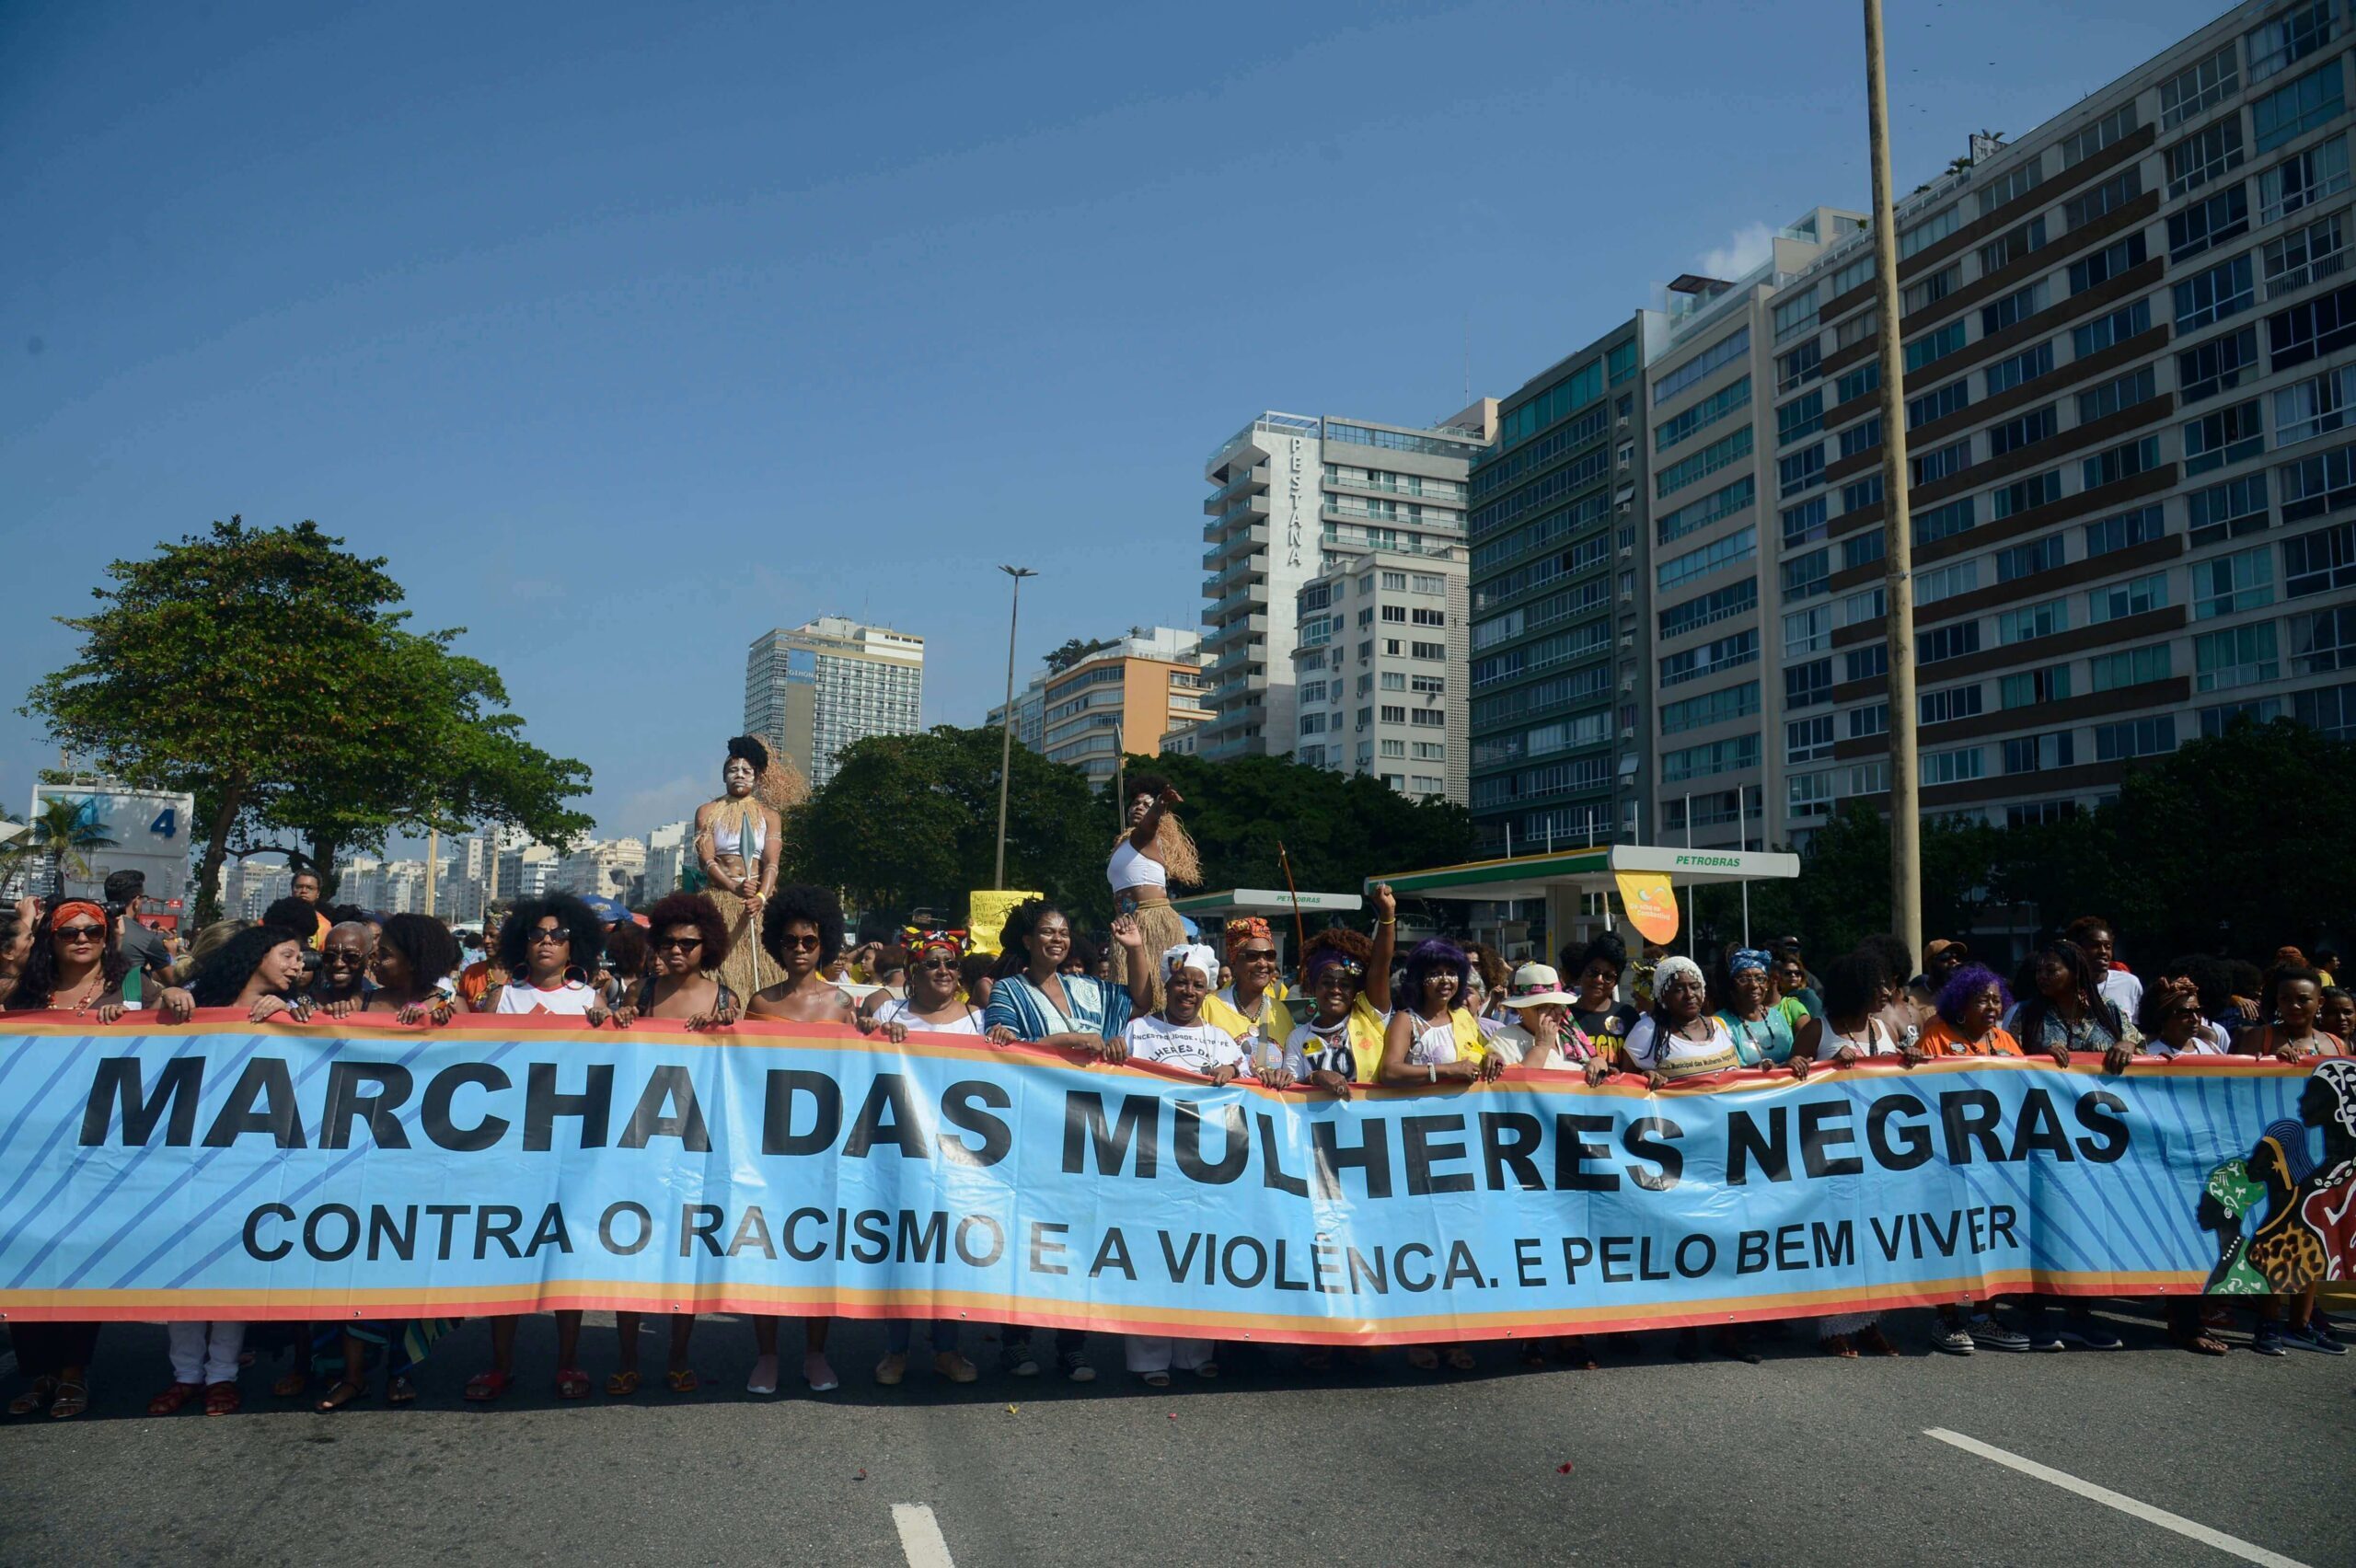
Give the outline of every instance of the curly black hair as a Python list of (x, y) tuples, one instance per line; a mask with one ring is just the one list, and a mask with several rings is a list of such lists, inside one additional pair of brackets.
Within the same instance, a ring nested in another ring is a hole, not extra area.
[[(9, 1007), (19, 1009), (44, 1009), (50, 1005), (57, 978), (56, 940), (49, 926), (56, 908), (64, 902), (89, 902), (52, 897), (43, 902), (37, 917), (36, 935), (16, 988), (9, 999)], [(109, 929), (101, 955), (102, 991), (110, 992), (117, 988), (133, 965), (119, 946), (121, 917), (111, 913), (106, 917)]]
[(263, 926), (296, 932), (306, 944), (316, 931), (320, 912), (318, 906), (303, 900), (288, 895), (272, 901), (264, 910), (260, 923)]
[(378, 940), (382, 946), (400, 953), (410, 968), (414, 985), (430, 987), (459, 968), (463, 953), (456, 939), (440, 920), (420, 914), (399, 913), (386, 917)]
[(764, 950), (781, 963), (786, 960), (780, 945), (788, 924), (803, 923), (814, 926), (819, 938), (818, 969), (824, 970), (839, 956), (844, 942), (844, 919), (838, 899), (831, 890), (809, 884), (789, 883), (778, 887), (766, 901), (762, 922), (761, 940)]
[(643, 978), (648, 971), (651, 953), (645, 931), (632, 920), (625, 919), (615, 923), (606, 934), (606, 965), (609, 974), (633, 981)]
[(768, 768), (769, 758), (768, 748), (758, 738), (749, 735), (732, 738), (727, 744), (727, 760), (744, 759), (750, 764), (756, 777)]
[(676, 892), (661, 898), (647, 911), (649, 934), (658, 939), (673, 926), (690, 925), (696, 928), (702, 941), (698, 955), (698, 966), (704, 971), (716, 971), (722, 966), (732, 947), (726, 922), (712, 900), (706, 894)]
[(1026, 940), (1037, 926), (1049, 917), (1063, 918), (1069, 924), (1068, 917), (1053, 900), (1034, 897), (1024, 901), (1009, 912), (1000, 932), (1000, 957), (994, 973), (998, 979), (1023, 974), (1031, 962)]
[(1607, 930), (1600, 933), (1586, 944), (1573, 943), (1565, 945), (1558, 954), (1560, 977), (1566, 983), (1575, 982), (1588, 963), (1600, 959), (1609, 962), (1615, 969), (1624, 972), (1628, 963), (1628, 952), (1625, 941), (1614, 932)]
[(500, 928), (497, 949), (500, 962), (511, 975), (519, 978), (528, 973), (529, 934), (542, 919), (552, 917), (570, 933), (569, 964), (584, 972), (594, 970), (603, 954), (605, 932), (600, 918), (583, 900), (570, 894), (557, 893), (518, 903)]
[(238, 931), (214, 950), (192, 975), (188, 987), (198, 1007), (223, 1007), (234, 1005), (266, 955), (280, 945), (292, 942), (300, 947), (306, 937), (289, 929), (265, 924)]
[(1150, 794), (1158, 798), (1167, 793), (1172, 787), (1171, 782), (1166, 777), (1149, 773), (1135, 773), (1127, 776), (1126, 781), (1126, 799), (1131, 801), (1143, 794)]
[(1821, 994), (1827, 1016), (1853, 1017), (1873, 1010), (1878, 988), (1903, 983), (1892, 975), (1884, 956), (1867, 946), (1856, 951), (1835, 959), (1825, 966)]
[(1892, 933), (1882, 933), (1865, 937), (1859, 942), (1857, 951), (1874, 955), (1881, 961), (1893, 986), (1905, 986), (1917, 973), (1912, 951), (1903, 939)]
[(355, 905), (340, 904), (318, 910), (334, 925), (349, 924), (377, 925), (381, 918), (372, 911)]
[(2025, 1010), (2034, 1006), (2041, 1012), (2043, 1006), (2042, 993), (2037, 983), (2037, 970), (2041, 960), (2053, 959), (2066, 970), (2086, 1006), (2099, 1011), (2101, 977), (2085, 950), (2065, 937), (2049, 940), (2032, 950), (2021, 963), (2013, 979), (2012, 988)]

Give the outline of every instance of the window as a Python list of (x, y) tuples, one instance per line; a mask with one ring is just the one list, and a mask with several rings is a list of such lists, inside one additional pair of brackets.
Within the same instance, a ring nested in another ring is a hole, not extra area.
[(2356, 684), (2298, 692), (2293, 697), (2295, 721), (2313, 729), (2328, 740), (2356, 740)]
[(1784, 509), (1781, 513), (1784, 546), (1788, 547), (1824, 537), (1827, 532), (1828, 512), (1827, 501), (1822, 495)]
[(2154, 503), (2085, 525), (2085, 555), (2091, 558), (2161, 539), (2165, 532), (2163, 508)]
[(1933, 508), (1915, 512), (1911, 515), (1913, 542), (1917, 547), (1969, 531), (1975, 524), (1975, 499), (1970, 496)]
[(1662, 735), (1671, 734), (1756, 714), (1760, 711), (1760, 686), (1756, 680), (1663, 705), (1659, 711)]
[(1884, 475), (1877, 471), (1844, 485), (1842, 490), (1843, 515), (1880, 505), (1884, 499)]
[(1780, 345), (1806, 331), (1814, 331), (1819, 324), (1817, 288), (1811, 286), (1799, 294), (1775, 304), (1773, 308), (1775, 341)]
[(1878, 310), (1869, 310), (1859, 315), (1851, 317), (1837, 324), (1834, 330), (1834, 344), (1836, 351), (1846, 349), (1875, 335), (1878, 327)]
[(1851, 651), (1843, 655), (1843, 675), (1846, 682), (1854, 683), (1886, 675), (1888, 667), (1886, 645), (1878, 644)]
[(1921, 635), (1917, 641), (1916, 658), (1918, 665), (1930, 663), (1977, 652), (1981, 646), (1979, 624), (1975, 619), (1936, 628)]
[(1928, 605), (1977, 589), (1979, 585), (1979, 563), (1972, 559), (1914, 573), (1916, 605)]
[(1828, 658), (1788, 668), (1784, 671), (1785, 693), (1784, 709), (1794, 710), (1830, 701), (1833, 683), (1831, 663)]
[(2064, 221), (2068, 229), (2074, 233), (2142, 195), (2140, 165), (2131, 163), (2101, 183), (2066, 202), (2064, 206)]
[(1613, 346), (1608, 352), (1608, 373), (1611, 385), (1616, 386), (1623, 384), (1635, 375), (1638, 365), (1638, 345), (1633, 341), (1624, 341)]
[(2007, 805), (2005, 809), (2006, 824), (2011, 830), (2034, 825), (2050, 825), (2073, 819), (2077, 813), (2077, 804), (2074, 801), (2064, 800)]
[(1853, 570), (1883, 559), (1886, 554), (1886, 539), (1883, 530), (1877, 527), (1842, 541), (1842, 570)]
[(2087, 459), (2082, 463), (2082, 490), (2093, 490), (2102, 486), (2119, 482), (2157, 467), (2159, 462), (2157, 436), (2147, 436), (2112, 447)]
[(2068, 629), (2067, 600), (2054, 599), (2038, 604), (2004, 610), (1997, 617), (1996, 641), (1999, 646), (2010, 645), (2060, 633)]
[(1787, 801), (1789, 815), (1797, 818), (1819, 817), (1826, 814), (1835, 795), (1832, 787), (1834, 771), (1791, 775), (1787, 781)]
[(2004, 583), (2055, 569), (2064, 563), (2063, 536), (2055, 534), (1998, 551), (1995, 559), (1998, 583)]
[(1386, 571), (1380, 573), (1381, 588), (1387, 592), (1404, 592), (1407, 587), (1406, 574), (1403, 572)]
[(2193, 617), (2197, 621), (2262, 607), (2273, 603), (2270, 551), (2262, 546), (2196, 562), (2189, 568)]
[(1660, 563), (1657, 569), (1657, 590), (1664, 593), (1687, 582), (1738, 561), (1756, 557), (1756, 529), (1748, 525), (1734, 533), (1694, 550), (1672, 558)]
[(1990, 493), (1992, 520), (1999, 520), (2061, 500), (2062, 481), (2059, 470), (2049, 470), (2014, 482)]
[(2172, 200), (2241, 166), (2244, 160), (2244, 149), (2238, 116), (2227, 116), (2218, 120), (2167, 148), (2165, 155), (2168, 198)]
[(1754, 733), (1687, 748), (1664, 752), (1660, 759), (1661, 778), (1665, 784), (1759, 766), (1761, 749), (1760, 737)]
[(2356, 606), (2327, 610), (2294, 617), (2289, 622), (2293, 674), (2307, 675), (2356, 668)]
[(2251, 113), (2254, 150), (2266, 153), (2343, 114), (2345, 102), (2340, 63), (2335, 60), (2252, 101)]
[(2255, 298), (2249, 256), (2244, 255), (2198, 273), (2172, 286), (2177, 327), (2179, 331), (2196, 329), (2250, 306)]
[(2183, 470), (2187, 476), (2200, 474), (2263, 452), (2263, 421), (2260, 403), (2254, 399), (2214, 410), (2182, 425)]
[(1408, 619), (1406, 606), (1395, 605), (1384, 605), (1380, 606), (1380, 618), (1383, 622), (1403, 623)]
[(2197, 691), (2203, 694), (2280, 679), (2281, 668), (2274, 624), (2269, 620), (2204, 633), (2194, 640)]
[(2067, 273), (2071, 294), (2074, 295), (2109, 281), (2147, 259), (2144, 236), (2139, 231), (2070, 264)]
[(2172, 129), (2231, 97), (2239, 87), (2236, 46), (2231, 42), (2160, 86), (2161, 129)]
[(1928, 485), (1948, 478), (1971, 465), (1971, 439), (1968, 436), (1946, 446), (1910, 459), (1911, 483), (1914, 485)]
[(2098, 624), (2165, 607), (2167, 603), (2165, 573), (2159, 573), (2119, 583), (2096, 588), (2088, 594), (2088, 624)]
[(1386, 691), (1403, 691), (1407, 689), (1405, 674), (1399, 672), (1382, 672), (1380, 676), (1380, 688)]
[(2172, 674), (2171, 645), (2164, 643), (2097, 656), (2090, 662), (2090, 690), (2096, 694), (2168, 679)]
[(2269, 300), (2341, 271), (2345, 257), (2344, 213), (2336, 213), (2263, 246), (2261, 271)]
[(1882, 443), (1882, 426), (1880, 417), (1876, 415), (1841, 432), (1838, 438), (1841, 458), (1844, 460), (1879, 446)]
[(2047, 286), (2042, 279), (2002, 297), (1981, 311), (1981, 331), (1983, 338), (1993, 336), (2017, 324), (2044, 308), (2047, 303)]
[(2345, 446), (2306, 457), (2277, 469), (2281, 495), (2281, 518), (2288, 525), (2347, 507), (2356, 501), (2356, 473), (2351, 473), (2351, 456), (2356, 456), (2356, 449)]
[(1418, 660), (1444, 660), (1446, 656), (1446, 645), (1438, 642), (1415, 641), (1410, 644), (1410, 656)]
[(2245, 378), (2253, 378), (2259, 374), (2256, 328), (2246, 326), (2177, 353), (2177, 360), (2179, 400), (2188, 405), (2238, 386)]
[(1658, 612), (1659, 634), (1664, 639), (1676, 636), (1755, 608), (1758, 590), (1756, 579), (1746, 579)]
[(1820, 548), (1783, 562), (1779, 569), (1783, 597), (1789, 601), (1803, 600), (1827, 591), (1831, 568), (1829, 548)]
[(1656, 517), (1657, 538), (1661, 544), (1703, 528), (1751, 504), (1756, 495), (1756, 479), (1746, 476), (1721, 489)]
[(1796, 765), (1831, 758), (1833, 754), (1834, 741), (1834, 723), (1832, 715), (1822, 715), (1786, 723), (1786, 765)]
[(1446, 710), (1432, 709), (1415, 709), (1410, 711), (1410, 719), (1413, 725), (1424, 727), (1444, 727), (1447, 720)]
[(2000, 681), (2000, 708), (2007, 710), (2068, 698), (2072, 692), (2069, 665), (2061, 664), (2004, 675)]
[(2282, 542), (2284, 588), (2287, 596), (2294, 597), (2356, 587), (2356, 521), (2323, 529)]
[(1847, 735), (1853, 741), (1887, 733), (1888, 727), (1888, 713), (1887, 701), (1866, 705), (1849, 710), (1845, 716)]
[[(1428, 628), (1445, 627), (1447, 618), (1443, 610), (1417, 606), (1411, 609), (1410, 616), (1413, 624)], [(1386, 618), (1392, 618), (1388, 615), (1386, 606)]]
[(2098, 761), (2124, 760), (2172, 751), (2176, 748), (2174, 715), (2166, 715), (2095, 727), (2096, 754)]
[(1785, 614), (1783, 618), (1784, 633), (1784, 656), (1787, 659), (1825, 651), (1829, 648), (1831, 627), (1831, 606), (1828, 605)]
[(2149, 365), (2117, 377), (2078, 396), (2078, 423), (2084, 425), (2150, 400), (2156, 396), (2154, 373)]
[(1409, 679), (1408, 688), (1419, 694), (1427, 695), (1443, 695), (1447, 686), (1444, 676), (1415, 674)]
[(2041, 154), (2032, 154), (2012, 170), (1995, 179), (1978, 194), (1979, 211), (1983, 217), (2038, 187), (2042, 181)]
[(1714, 372), (1748, 354), (1750, 349), (1749, 329), (1747, 326), (1699, 352), (1695, 357), (1665, 375), (1655, 384), (1652, 401), (1655, 408), (1676, 397)]
[(1656, 476), (1657, 498), (1663, 498), (1677, 490), (1749, 455), (1753, 446), (1752, 428), (1747, 423), (1719, 440), (1659, 471)]
[(2064, 139), (2061, 144), (2061, 167), (2066, 170), (2139, 129), (2134, 104), (2131, 100), (2101, 120)]
[(1901, 294), (1901, 310), (1903, 315), (1912, 315), (1945, 298), (1955, 290), (1960, 279), (1960, 263), (1952, 263), (1904, 288)]
[(2168, 217), (2167, 225), (2170, 261), (2181, 261), (2249, 231), (2249, 210), (2246, 186), (2237, 183)]
[(1826, 461), (1822, 443), (1818, 443), (1778, 460), (1779, 498), (1787, 498), (1822, 482)]
[(2245, 35), (2249, 62), (2247, 77), (2253, 86), (2322, 48), (2337, 35), (2330, 0), (2314, 0), (2280, 14)]
[(2345, 286), (2296, 304), (2268, 317), (2266, 323), (2273, 369), (2280, 371), (2356, 343), (2356, 286)]
[(1733, 634), (1660, 659), (1660, 684), (1665, 687), (1755, 662), (1759, 656), (1759, 633), (1755, 628)]
[(2347, 364), (2278, 390), (2272, 395), (2276, 445), (2290, 445), (2344, 427), (2351, 395), (2356, 395), (2356, 364)]
[(1955, 750), (1923, 754), (1918, 760), (1921, 783), (1924, 786), (1943, 785), (1983, 778), (1983, 750), (1978, 746)]
[(2148, 299), (2140, 300), (2072, 329), (2073, 358), (2082, 360), (2151, 329), (2150, 303)]
[(2027, 411), (1989, 428), (1991, 458), (2001, 456), (2038, 441), (2051, 438), (2058, 430), (2057, 411), (2052, 404)]
[(1664, 452), (1730, 413), (1750, 405), (1751, 391), (1750, 379), (1747, 375), (1682, 411), (1654, 430), (1655, 452)]
[(1918, 698), (1918, 711), (1920, 721), (1924, 724), (1934, 724), (1979, 715), (1982, 712), (1982, 689), (1977, 683), (1920, 694)]
[(1909, 399), (1907, 405), (1907, 423), (1910, 430), (1961, 411), (1969, 406), (1969, 378), (1964, 377), (1929, 393)]
[(1410, 748), (1412, 755), (1416, 760), (1430, 761), (1445, 761), (1447, 749), (1445, 743), (1436, 742), (1417, 741), (1413, 743)]
[(1906, 372), (1911, 374), (1925, 365), (1960, 351), (1966, 344), (1966, 325), (1958, 319), (1904, 346), (1904, 361)]
[(1993, 397), (2051, 372), (2054, 366), (2053, 349), (2050, 340), (1989, 365), (1986, 371), (1986, 395)]
[(1981, 246), (1977, 253), (1982, 278), (1992, 276), (2042, 248), (2047, 242), (2045, 221), (2040, 215), (2020, 225)]
[(1302, 713), (1299, 716), (1298, 728), (1299, 733), (1303, 735), (1322, 733), (1325, 730), (1327, 715), (1322, 711)]
[(2074, 747), (2072, 734), (2068, 731), (2006, 740), (2004, 744), (2004, 767), (2006, 775), (2051, 770), (2073, 766)]
[(1380, 722), (1393, 724), (1403, 724), (1406, 721), (1406, 709), (1400, 705), (1381, 705), (1380, 711)]
[(1900, 233), (1899, 239), (1900, 259), (1907, 259), (1952, 234), (1961, 225), (1960, 205), (1952, 205)]
[(1778, 444), (1784, 444), (1821, 431), (1823, 426), (1824, 394), (1820, 388), (1777, 409)]
[(1845, 627), (1864, 624), (1881, 620), (1887, 615), (1886, 586), (1877, 585), (1872, 588), (1845, 595), (1840, 603), (1839, 624)]
[(1438, 594), (1445, 593), (1446, 580), (1440, 575), (1416, 573), (1412, 575), (1411, 592), (1421, 594)]
[(2335, 137), (2295, 154), (2260, 174), (2258, 186), (2259, 223), (2263, 225), (2304, 209), (2348, 188), (2350, 179), (2347, 138)]
[(1874, 275), (1876, 257), (1869, 246), (1865, 252), (1835, 272), (1831, 285), (1832, 295), (1837, 298), (1865, 283)]
[(1879, 384), (1879, 366), (1877, 359), (1873, 359), (1855, 369), (1841, 375), (1836, 381), (1835, 404), (1844, 406), (1878, 389)]
[(1821, 346), (1819, 340), (1809, 340), (1777, 358), (1778, 394), (1788, 392), (1817, 380), (1821, 376)]

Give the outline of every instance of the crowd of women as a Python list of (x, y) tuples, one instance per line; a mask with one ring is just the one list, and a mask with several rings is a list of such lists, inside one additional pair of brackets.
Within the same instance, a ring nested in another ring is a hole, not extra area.
[[(1952, 940), (1931, 942), (1921, 969), (1898, 938), (1877, 937), (1814, 969), (1798, 940), (1726, 948), (1709, 967), (1604, 933), (1510, 971), (1492, 950), (1434, 939), (1397, 951), (1397, 907), (1389, 887), (1372, 889), (1370, 930), (1333, 927), (1310, 938), (1288, 981), (1265, 920), (1231, 919), (1207, 943), (1177, 918), (1167, 894), (1195, 869), (1169, 784), (1140, 778), (1107, 869), (1116, 910), (1100, 957), (1053, 899), (1032, 899), (1012, 911), (992, 956), (959, 932), (918, 928), (903, 943), (846, 951), (844, 916), (833, 893), (777, 881), (778, 821), (756, 793), (765, 756), (734, 742), (722, 799), (698, 816), (704, 891), (669, 894), (635, 917), (610, 921), (567, 894), (521, 901), (474, 963), (438, 919), (318, 906), (316, 879), (253, 920), (209, 926), (178, 957), (135, 958), (120, 903), (62, 897), (0, 910), (0, 998), (10, 1010), (61, 1009), (98, 1025), (170, 1026), (205, 1007), (297, 1023), (380, 1015), (375, 1021), (431, 1028), (464, 1010), (579, 1016), (588, 1027), (724, 1029), (749, 1018), (846, 1025), (896, 1041), (922, 1032), (1032, 1045), (1345, 1100), (1363, 1089), (1492, 1079), (1508, 1067), (1665, 1086), (1744, 1067), (1806, 1077), (1867, 1059), (2098, 1055), (2107, 1072), (2136, 1072), (2179, 1055), (2236, 1054), (2316, 1064), (2349, 1055), (2356, 1001), (2327, 972), (2333, 957), (2282, 950), (2268, 970), (2195, 954), (2135, 973), (2119, 963), (2109, 924), (2088, 917), (2037, 946), (2008, 979)], [(414, 1401), (416, 1367), (449, 1323), (414, 1319), (318, 1325), (168, 1324), (169, 1382), (148, 1407), (160, 1416), (196, 1402), (214, 1416), (240, 1408), (239, 1366), (271, 1349), (295, 1357), (272, 1391), (332, 1412), (365, 1397)], [(1929, 1329), (1937, 1351), (2118, 1348), (2121, 1341), (2080, 1299), (2024, 1297), (1943, 1308)], [(11, 1332), (26, 1386), (8, 1411), (70, 1418), (87, 1410), (96, 1323), (17, 1323)], [(2344, 1351), (2312, 1284), (2246, 1298), (2252, 1350)], [(920, 1326), (938, 1378), (962, 1384), (980, 1377), (953, 1321), (888, 1323), (876, 1382), (899, 1384)], [(1095, 1378), (1090, 1335), (1063, 1328), (1045, 1353), (1024, 1325), (997, 1331), (1003, 1374)], [(1147, 1385), (1219, 1374), (1211, 1341), (1125, 1336), (1118, 1355)], [(2200, 1297), (2173, 1297), (2161, 1308), (2174, 1343), (2202, 1355), (2225, 1355), (2232, 1317)], [(1877, 1313), (1817, 1318), (1805, 1330), (1832, 1355), (1898, 1355)], [(496, 1401), (514, 1382), (517, 1320), (491, 1322), (491, 1366), (466, 1382), (468, 1401)], [(556, 1312), (556, 1392), (584, 1399), (581, 1312)], [(638, 1315), (620, 1313), (609, 1396), (640, 1391)], [(816, 1392), (837, 1388), (824, 1318), (804, 1320), (802, 1378)], [(780, 1387), (779, 1320), (755, 1316), (751, 1392)], [(1683, 1330), (1679, 1351), (1757, 1359), (1758, 1328), (1728, 1324), (1710, 1340)], [(691, 1394), (693, 1316), (668, 1323), (665, 1387)], [(1526, 1345), (1526, 1359), (1594, 1366), (1600, 1335)], [(1472, 1369), (1471, 1345), (1407, 1347), (1414, 1367)], [(1301, 1351), (1305, 1371), (1330, 1368), (1334, 1351)]]

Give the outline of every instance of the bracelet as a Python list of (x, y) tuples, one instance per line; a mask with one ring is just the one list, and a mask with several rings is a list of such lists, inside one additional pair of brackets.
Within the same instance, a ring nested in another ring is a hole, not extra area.
[(1389, 917), (1377, 921), (1378, 929), (1385, 926), (1396, 925), (1396, 917)]
[(1427, 1064), (1427, 1081), (1436, 1084), (1438, 1076), (1436, 1064)]

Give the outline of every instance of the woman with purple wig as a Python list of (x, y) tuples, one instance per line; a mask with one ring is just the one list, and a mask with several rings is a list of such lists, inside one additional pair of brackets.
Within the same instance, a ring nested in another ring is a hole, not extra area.
[(1921, 1050), (1932, 1057), (1960, 1055), (2023, 1055), (2019, 1043), (2001, 1023), (2012, 1005), (2012, 997), (2003, 979), (1983, 965), (1969, 964), (1958, 970), (1938, 991), (1934, 1002), (1936, 1016), (1920, 1039)]

